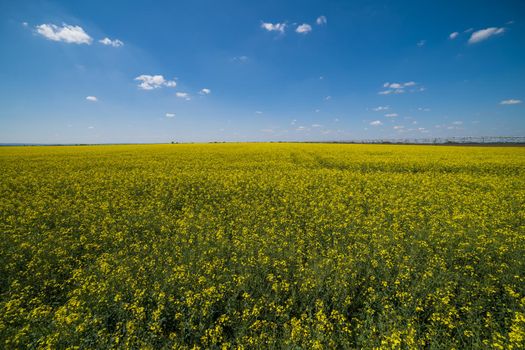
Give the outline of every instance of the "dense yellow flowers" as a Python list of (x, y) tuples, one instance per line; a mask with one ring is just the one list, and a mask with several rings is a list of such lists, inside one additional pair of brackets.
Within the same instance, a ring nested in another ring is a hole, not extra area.
[(523, 349), (525, 337), (525, 147), (474, 147), (302, 144), (221, 144), (213, 145), (157, 145), (66, 147), (0, 147), (0, 348), (60, 348), (220, 349), (289, 348), (297, 349), (354, 348), (376, 349), (405, 348), (484, 348)]

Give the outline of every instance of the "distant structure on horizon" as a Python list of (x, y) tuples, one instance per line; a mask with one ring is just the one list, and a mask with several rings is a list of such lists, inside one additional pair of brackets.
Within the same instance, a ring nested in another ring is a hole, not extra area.
[(352, 143), (387, 144), (525, 144), (525, 136), (517, 136), (513, 137), (509, 136), (483, 136), (479, 137), (461, 137), (431, 138), (408, 138), (386, 139), (366, 139), (343, 141), (332, 141), (335, 143)]

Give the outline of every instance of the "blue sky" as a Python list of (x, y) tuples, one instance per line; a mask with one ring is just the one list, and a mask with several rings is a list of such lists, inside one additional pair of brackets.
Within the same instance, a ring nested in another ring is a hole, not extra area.
[(1, 1), (0, 10), (0, 142), (64, 143), (254, 141), (279, 140), (342, 140), (380, 138), (417, 138), (463, 136), (525, 136), (525, 41), (525, 1), (402, 1), (138, 1)]

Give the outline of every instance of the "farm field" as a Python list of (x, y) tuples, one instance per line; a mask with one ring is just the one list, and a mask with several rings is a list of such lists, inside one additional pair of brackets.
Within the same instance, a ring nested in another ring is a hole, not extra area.
[(58, 147), (0, 147), (0, 348), (134, 348), (139, 349), (190, 348), (256, 349), (393, 348), (459, 349), (476, 348), (522, 349), (525, 342), (525, 147), (480, 147), (314, 144), (183, 144)]

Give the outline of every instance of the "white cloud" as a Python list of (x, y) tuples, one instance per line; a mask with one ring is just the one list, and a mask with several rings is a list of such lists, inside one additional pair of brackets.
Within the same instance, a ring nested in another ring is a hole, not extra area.
[(322, 15), (323, 16), (319, 16), (316, 20), (316, 24), (318, 25), (322, 25), (327, 23), (327, 19), (326, 17)]
[(185, 99), (185, 100), (189, 101), (191, 99), (188, 93), (184, 92), (176, 92), (176, 97)]
[(387, 90), (381, 91), (377, 94), (383, 95), (394, 94), (401, 94), (405, 92), (405, 90), (401, 89), (390, 89), (392, 90)]
[(517, 99), (506, 99), (508, 100), (504, 100), (499, 103), (502, 105), (508, 105), (521, 104), (522, 102), (521, 100)]
[(389, 114), (385, 114), (385, 117), (391, 118), (398, 117), (398, 114), (396, 113), (387, 113)]
[[(388, 89), (379, 92), (380, 95), (397, 94), (401, 94), (406, 92), (405, 88), (408, 87), (412, 87), (417, 85), (417, 83), (413, 81), (407, 81), (409, 82), (399, 83), (391, 83), (387, 82), (383, 84), (383, 87)], [(421, 91), (425, 90), (422, 86), (420, 89), (416, 90), (410, 90), (410, 92)]]
[(383, 84), (383, 87), (394, 89), (398, 89), (406, 87), (415, 86), (417, 83), (413, 81), (408, 81), (410, 82), (400, 83), (388, 83), (388, 82)]
[(398, 126), (394, 126), (393, 129), (396, 130), (400, 130), (404, 129), (404, 126), (400, 125), (396, 125)]
[(380, 126), (384, 124), (381, 121), (377, 120), (373, 121), (369, 123), (371, 126)]
[(76, 26), (68, 25), (64, 23), (61, 27), (53, 24), (42, 24), (35, 27), (37, 33), (52, 41), (60, 41), (68, 43), (83, 44), (91, 44), (93, 39), (84, 31), (82, 27)]
[(295, 125), (297, 121), (296, 119), (293, 119), (290, 124), (293, 125)]
[(329, 95), (330, 96), (327, 96), (323, 99), (327, 101), (332, 99), (333, 98)]
[(461, 121), (455, 121), (451, 123), (454, 125), (461, 125), (464, 123)]
[(468, 41), (469, 44), (472, 44), (480, 42), (489, 38), (496, 35), (502, 34), (505, 32), (505, 28), (490, 27), (485, 29), (479, 30), (472, 33), (471, 36)]
[(201, 89), (199, 93), (202, 95), (207, 95), (211, 93), (211, 90), (207, 88), (202, 88), (204, 89)]
[(261, 24), (261, 28), (262, 28), (268, 31), (276, 31), (282, 33), (286, 32), (285, 31), (286, 25), (285, 23), (274, 23), (276, 24), (264, 22)]
[(88, 129), (95, 129), (95, 127), (93, 126), (88, 126)]
[(298, 33), (305, 34), (306, 34), (312, 31), (312, 27), (308, 24), (305, 23), (298, 26), (295, 31)]
[(85, 99), (92, 102), (97, 102), (98, 100), (96, 96), (87, 96)]
[(255, 114), (259, 114), (260, 115), (264, 113), (261, 111), (255, 111)]
[(318, 124), (312, 124), (311, 126), (315, 128), (318, 128), (323, 126), (319, 124)]
[(28, 22), (22, 22), (22, 24), (24, 27), (28, 27)]
[(429, 108), (425, 108), (419, 107), (418, 110), (419, 111), (429, 112), (431, 109)]
[(115, 39), (111, 40), (110, 38), (106, 37), (103, 39), (99, 40), (99, 44), (100, 43), (107, 46), (119, 47), (124, 45), (124, 44), (121, 40), (117, 39)]
[(175, 87), (176, 83), (174, 80), (170, 81), (165, 79), (162, 75), (141, 75), (133, 79), (142, 82), (137, 86), (141, 89), (146, 90), (151, 90), (163, 87), (163, 86), (170, 87)]
[(459, 32), (454, 32), (449, 35), (449, 39), (454, 40), (459, 34)]
[(387, 106), (379, 106), (375, 108), (372, 109), (375, 111), (385, 111), (389, 109), (391, 107)]
[(175, 113), (167, 113), (166, 112), (165, 117), (169, 118), (173, 118), (175, 117)]
[(426, 40), (420, 40), (417, 44), (418, 47), (422, 47), (426, 44)]

